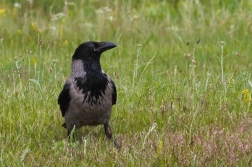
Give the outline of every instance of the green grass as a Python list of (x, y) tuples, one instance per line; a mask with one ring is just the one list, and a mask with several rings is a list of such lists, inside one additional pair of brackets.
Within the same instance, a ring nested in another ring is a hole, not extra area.
[[(31, 4), (27, 0), (19, 1), (21, 8), (14, 8), (15, 1), (1, 0), (0, 5), (0, 74), (1, 96), (0, 131), (0, 166), (163, 166), (252, 166), (252, 141), (251, 84), (251, 46), (252, 23), (251, 14), (252, 2), (246, 1), (217, 0), (213, 1), (200, 0), (190, 1), (154, 1), (147, 0), (133, 1), (72, 1), (67, 5), (58, 1), (37, 1)], [(114, 42), (119, 46), (103, 54), (101, 62), (104, 71), (112, 77), (118, 89), (118, 103), (113, 108), (111, 123), (114, 136), (121, 145), (120, 152), (114, 148), (113, 143), (106, 138), (102, 126), (92, 127), (86, 127), (76, 130), (76, 137), (74, 142), (69, 142), (66, 138), (66, 130), (61, 126), (64, 121), (57, 104), (57, 98), (66, 79), (70, 74), (71, 57), (76, 47), (81, 43), (89, 40)]]

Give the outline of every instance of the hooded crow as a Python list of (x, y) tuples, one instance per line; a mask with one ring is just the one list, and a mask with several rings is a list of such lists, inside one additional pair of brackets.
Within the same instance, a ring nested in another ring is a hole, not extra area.
[(112, 107), (112, 105), (116, 104), (117, 98), (116, 86), (112, 80), (102, 69), (100, 64), (100, 60), (101, 54), (105, 51), (116, 47), (116, 44), (109, 42), (95, 42), (91, 41), (89, 42), (85, 42), (78, 46), (74, 53), (72, 57), (72, 72), (70, 76), (66, 81), (64, 85), (63, 89), (59, 95), (58, 102), (62, 115), (65, 119), (65, 123), (63, 125), (67, 130), (67, 136), (69, 137), (74, 126), (77, 128), (88, 125), (100, 125), (100, 124), (104, 126), (106, 136), (113, 141), (116, 147), (118, 146), (112, 137), (112, 133), (110, 125), (110, 118)]

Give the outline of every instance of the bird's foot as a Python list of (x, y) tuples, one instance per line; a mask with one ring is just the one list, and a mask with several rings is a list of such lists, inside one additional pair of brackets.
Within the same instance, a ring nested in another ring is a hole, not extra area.
[(113, 140), (112, 133), (112, 131), (110, 125), (110, 123), (105, 123), (107, 124), (104, 124), (105, 133), (108, 138), (112, 141), (117, 149), (120, 149), (121, 147), (117, 142), (114, 138)]

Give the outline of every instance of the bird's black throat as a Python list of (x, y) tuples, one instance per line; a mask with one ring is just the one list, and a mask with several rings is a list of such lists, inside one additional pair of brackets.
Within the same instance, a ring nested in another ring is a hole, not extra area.
[(86, 100), (86, 102), (90, 103), (90, 105), (96, 104), (98, 103), (97, 100), (103, 97), (101, 96), (105, 94), (105, 92), (108, 82), (107, 75), (101, 72), (91, 70), (87, 71), (86, 70), (86, 75), (83, 77), (75, 77), (76, 84), (80, 91), (81, 89), (83, 94), (84, 94), (84, 97), (83, 104)]

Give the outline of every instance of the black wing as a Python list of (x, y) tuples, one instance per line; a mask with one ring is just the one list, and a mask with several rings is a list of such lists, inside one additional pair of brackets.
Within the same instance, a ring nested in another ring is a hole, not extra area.
[(117, 98), (117, 93), (115, 84), (111, 79), (112, 89), (113, 89), (112, 96), (112, 105), (116, 104)]
[(66, 112), (69, 106), (69, 103), (71, 98), (69, 93), (70, 89), (70, 85), (72, 84), (65, 84), (63, 89), (59, 95), (58, 100), (58, 104), (60, 105), (60, 109), (63, 117), (65, 116), (65, 112)]

